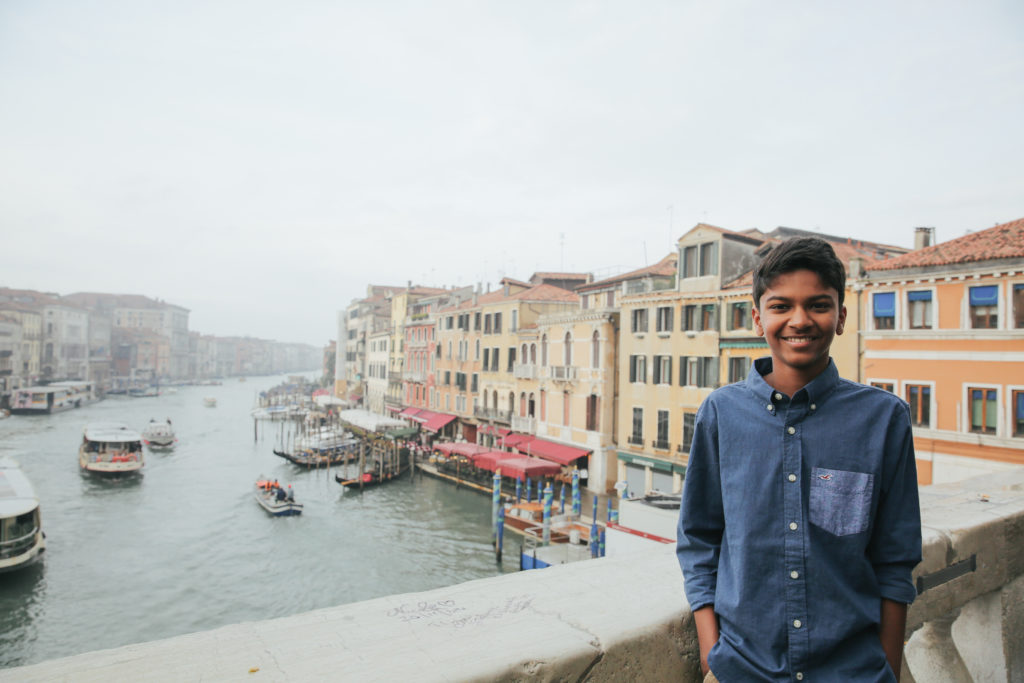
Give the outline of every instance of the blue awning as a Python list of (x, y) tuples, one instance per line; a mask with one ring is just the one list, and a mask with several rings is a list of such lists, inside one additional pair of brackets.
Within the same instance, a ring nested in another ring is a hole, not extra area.
[(932, 301), (932, 293), (929, 289), (928, 291), (912, 291), (908, 292), (908, 301)]
[(971, 306), (989, 306), (998, 304), (998, 287), (995, 285), (970, 287), (969, 301)]
[(895, 292), (885, 292), (883, 293), (875, 293), (873, 299), (873, 313), (875, 317), (890, 317), (895, 316)]

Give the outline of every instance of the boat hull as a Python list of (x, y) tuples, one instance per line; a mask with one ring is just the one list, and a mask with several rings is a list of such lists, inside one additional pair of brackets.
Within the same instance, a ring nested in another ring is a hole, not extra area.
[(46, 548), (45, 538), (41, 531), (35, 533), (35, 538), (30, 548), (22, 552), (6, 557), (2, 551), (0, 551), (0, 573), (10, 572), (26, 568), (40, 561)]
[(257, 486), (254, 495), (256, 501), (266, 512), (272, 516), (294, 516), (301, 515), (304, 505), (293, 500), (277, 500), (275, 491), (261, 488)]

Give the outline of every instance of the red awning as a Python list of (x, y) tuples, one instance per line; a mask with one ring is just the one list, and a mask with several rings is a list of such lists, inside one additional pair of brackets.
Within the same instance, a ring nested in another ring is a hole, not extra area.
[(432, 411), (421, 409), (407, 416), (410, 419), (419, 423), (424, 424), (432, 417), (436, 414), (432, 412)]
[(489, 471), (494, 471), (496, 468), (495, 463), (505, 458), (510, 457), (510, 453), (503, 451), (488, 451), (481, 453), (475, 454), (469, 457), (476, 467)]
[(386, 405), (385, 404), (385, 409), (391, 412), (399, 412), (400, 408), (396, 406)]
[(456, 419), (457, 416), (439, 413), (432, 413), (430, 417), (425, 421), (423, 426), (427, 430), (435, 433), (451, 422)]
[(514, 433), (510, 433), (504, 436), (503, 442), (506, 447), (514, 447), (518, 445), (534, 439), (535, 437), (526, 434)]
[(516, 479), (531, 478), (557, 475), (561, 470), (561, 466), (556, 463), (526, 456), (512, 456), (498, 460), (495, 464), (495, 469), (500, 469), (502, 476)]
[(497, 427), (493, 425), (482, 425), (478, 431), (483, 434), (494, 434), (500, 436), (505, 436), (511, 433), (511, 430), (506, 428)]
[(462, 442), (445, 442), (443, 443), (435, 444), (434, 448), (442, 453), (449, 454), (453, 453), (470, 457), (480, 453), (484, 453), (493, 450), (487, 447), (472, 443)]
[(399, 413), (399, 417), (411, 418), (413, 416), (421, 412), (421, 409), (413, 407), (407, 407)]
[(589, 455), (591, 450), (566, 445), (537, 438), (533, 438), (530, 442), (520, 443), (515, 446), (518, 451), (564, 465), (571, 465), (575, 460)]

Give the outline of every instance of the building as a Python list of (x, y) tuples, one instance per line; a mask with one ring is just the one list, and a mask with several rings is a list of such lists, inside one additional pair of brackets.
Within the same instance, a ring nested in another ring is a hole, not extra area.
[(863, 382), (894, 392), (910, 404), (919, 480), (923, 484), (947, 482), (1024, 465), (1024, 219), (1020, 219), (934, 245), (932, 228), (917, 229), (919, 249), (899, 257), (866, 265), (858, 282), (864, 309), (860, 320)]

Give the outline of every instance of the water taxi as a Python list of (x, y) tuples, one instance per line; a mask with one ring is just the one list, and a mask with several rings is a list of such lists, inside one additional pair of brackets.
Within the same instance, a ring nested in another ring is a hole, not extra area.
[(142, 435), (120, 423), (92, 423), (85, 427), (82, 443), (79, 448), (79, 463), (82, 470), (87, 472), (104, 475), (139, 474), (144, 464), (142, 441)]
[(175, 434), (170, 418), (163, 421), (158, 421), (152, 418), (142, 432), (142, 437), (145, 443), (152, 449), (165, 449), (172, 448), (176, 442)]
[(9, 458), (0, 458), (0, 572), (13, 571), (30, 565), (39, 560), (45, 549), (45, 536), (41, 529), (39, 501), (28, 479), (17, 463)]
[(254, 495), (257, 502), (263, 509), (273, 516), (288, 516), (301, 515), (304, 505), (295, 501), (293, 492), (290, 485), (285, 489), (275, 480), (261, 479), (256, 482), (254, 489)]
[(73, 390), (67, 387), (59, 386), (33, 386), (13, 390), (11, 400), (10, 409), (13, 414), (22, 415), (37, 415), (50, 414), (75, 408), (81, 402), (76, 403)]

